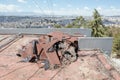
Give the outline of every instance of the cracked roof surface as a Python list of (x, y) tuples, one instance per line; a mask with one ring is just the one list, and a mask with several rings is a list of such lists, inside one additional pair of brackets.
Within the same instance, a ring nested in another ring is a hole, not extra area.
[(69, 65), (63, 66), (60, 68), (53, 70), (46, 70), (46, 72), (43, 68), (39, 68), (38, 64), (34, 63), (25, 62), (27, 63), (19, 62), (22, 59), (16, 56), (17, 52), (18, 54), (18, 49), (20, 49), (22, 44), (23, 45), (24, 45), (34, 39), (38, 39), (40, 37), (34, 36), (23, 36), (25, 37), (21, 38), (12, 44), (7, 48), (4, 50), (0, 52), (0, 80), (120, 80), (120, 75), (119, 73), (106, 57), (99, 51), (95, 50), (91, 51), (80, 51), (78, 52), (79, 56), (77, 61), (72, 63)]

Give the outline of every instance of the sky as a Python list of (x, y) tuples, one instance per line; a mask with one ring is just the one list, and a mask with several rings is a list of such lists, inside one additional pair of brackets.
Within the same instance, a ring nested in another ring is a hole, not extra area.
[(87, 16), (91, 16), (93, 13), (94, 9), (97, 9), (101, 15), (110, 16), (116, 15), (120, 15), (120, 0), (0, 0), (0, 15), (4, 15), (5, 14), (10, 15), (8, 14), (15, 15), (23, 15), (21, 14), (30, 15), (42, 15), (40, 14), (49, 15), (69, 15), (71, 16), (76, 15)]

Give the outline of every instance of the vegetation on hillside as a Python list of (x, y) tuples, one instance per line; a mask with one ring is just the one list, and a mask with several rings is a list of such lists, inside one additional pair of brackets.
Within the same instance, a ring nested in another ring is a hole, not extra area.
[(113, 52), (112, 53), (117, 55), (117, 57), (120, 57), (120, 28), (118, 27), (107, 27), (106, 34), (108, 37), (113, 37), (114, 38), (113, 42), (113, 46), (112, 50)]
[(82, 16), (78, 17), (77, 17), (75, 21), (72, 21), (74, 22), (66, 26), (66, 28), (91, 28), (92, 30), (92, 36), (95, 37), (101, 37), (105, 36), (105, 31), (106, 29), (102, 22), (101, 16), (100, 16), (99, 12), (95, 9), (93, 13), (93, 19), (89, 21), (85, 20)]

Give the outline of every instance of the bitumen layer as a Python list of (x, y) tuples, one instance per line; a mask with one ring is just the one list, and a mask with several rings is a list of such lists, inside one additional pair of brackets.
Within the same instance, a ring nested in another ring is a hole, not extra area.
[(22, 59), (16, 56), (16, 55), (21, 47), (21, 46), (26, 44), (31, 41), (35, 39), (36, 39), (40, 38), (36, 36), (23, 36), (25, 37), (21, 38), (12, 44), (7, 48), (1, 52), (0, 53), (0, 80), (120, 80), (120, 75), (119, 73), (114, 66), (110, 63), (109, 59), (107, 59), (103, 53), (98, 50), (80, 51), (78, 52), (79, 56), (77, 60), (69, 65), (66, 65), (61, 67), (57, 69), (51, 70), (44, 70), (44, 69), (39, 67), (38, 64), (34, 63), (24, 62), (20, 62), (21, 60)]

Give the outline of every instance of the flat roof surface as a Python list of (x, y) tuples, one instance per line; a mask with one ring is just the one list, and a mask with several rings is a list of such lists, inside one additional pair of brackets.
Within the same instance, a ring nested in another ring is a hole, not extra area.
[[(18, 49), (20, 49), (22, 44), (23, 45), (24, 45), (34, 39), (38, 39), (38, 37), (36, 36), (24, 36), (24, 37), (19, 39), (13, 43), (8, 47), (0, 52), (0, 80), (120, 80), (120, 75), (119, 73), (106, 57), (99, 51), (95, 50), (91, 51), (80, 51), (78, 52), (79, 56), (78, 60), (75, 62), (74, 62), (69, 65), (63, 66), (60, 68), (53, 70), (46, 70), (46, 72), (43, 68), (39, 68), (38, 64), (34, 63), (28, 63), (30, 62), (23, 63), (25, 62), (18, 62), (22, 59), (16, 56), (17, 52), (18, 54)], [(1, 44), (2, 42), (2, 41), (0, 42)]]

